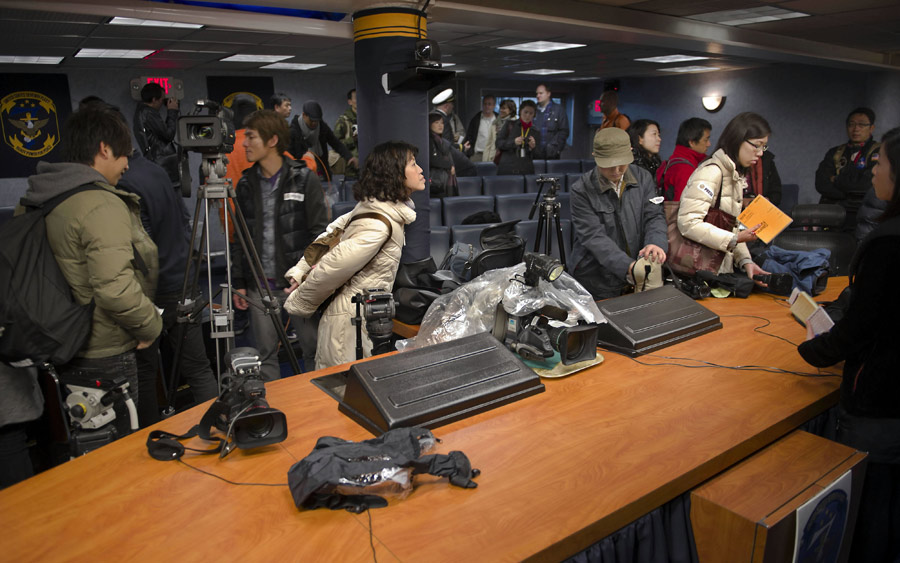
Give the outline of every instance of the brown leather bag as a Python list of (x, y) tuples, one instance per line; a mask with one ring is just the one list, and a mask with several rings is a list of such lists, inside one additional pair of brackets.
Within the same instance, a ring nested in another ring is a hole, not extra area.
[[(666, 217), (669, 252), (667, 256), (667, 262), (674, 271), (681, 274), (693, 276), (699, 269), (717, 273), (727, 252), (714, 249), (684, 237), (680, 232), (677, 225), (677, 219), (680, 202), (665, 201), (664, 208)], [(714, 206), (709, 209), (704, 221), (729, 232), (733, 230), (736, 220), (735, 216), (720, 209), (722, 185), (720, 181), (717, 198)]]

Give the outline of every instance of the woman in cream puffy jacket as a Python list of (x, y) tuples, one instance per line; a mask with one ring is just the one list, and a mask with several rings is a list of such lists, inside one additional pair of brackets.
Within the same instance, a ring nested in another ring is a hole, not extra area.
[(730, 273), (736, 270), (742, 270), (752, 279), (753, 275), (768, 273), (752, 262), (746, 243), (757, 238), (755, 232), (759, 225), (745, 230), (739, 230), (737, 220), (732, 231), (723, 230), (703, 220), (721, 192), (720, 209), (736, 217), (742, 211), (742, 195), (747, 182), (746, 171), (765, 153), (771, 130), (766, 120), (757, 114), (748, 112), (738, 115), (729, 122), (719, 140), (715, 153), (698, 167), (691, 176), (682, 195), (677, 220), (677, 224), (682, 236), (714, 249), (725, 251), (726, 254), (718, 273)]
[[(335, 297), (324, 313), (319, 324), (316, 370), (356, 360), (356, 330), (350, 319), (355, 316), (355, 305), (350, 299), (365, 289), (381, 289), (391, 291), (398, 267), (404, 240), (404, 227), (416, 219), (410, 198), (411, 192), (425, 190), (425, 178), (415, 159), (417, 148), (404, 142), (387, 142), (375, 147), (367, 159), (360, 179), (354, 188), (354, 196), (359, 202), (352, 211), (334, 220), (326, 229), (326, 234), (339, 227), (344, 230), (341, 240), (311, 268), (303, 258), (284, 275), (292, 287), (284, 308), (291, 314), (308, 317), (334, 292)], [(351, 222), (352, 217), (363, 213), (377, 213), (389, 221), (391, 229), (379, 218), (361, 218)], [(364, 327), (362, 333), (365, 355), (370, 356), (372, 345)]]

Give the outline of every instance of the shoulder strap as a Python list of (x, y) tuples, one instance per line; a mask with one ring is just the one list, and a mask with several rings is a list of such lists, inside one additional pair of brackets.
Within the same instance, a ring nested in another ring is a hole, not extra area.
[(381, 221), (388, 228), (389, 234), (387, 240), (390, 240), (392, 236), (392, 225), (389, 219), (388, 219), (383, 215), (379, 213), (373, 212), (366, 212), (353, 216), (348, 223), (352, 222), (360, 218), (366, 218), (377, 219)]
[(94, 183), (88, 183), (57, 195), (52, 198), (37, 205), (30, 205), (25, 202), (24, 199), (19, 202), (28, 209), (37, 210), (45, 216), (52, 212), (56, 207), (72, 196), (83, 191), (96, 190), (105, 190)]

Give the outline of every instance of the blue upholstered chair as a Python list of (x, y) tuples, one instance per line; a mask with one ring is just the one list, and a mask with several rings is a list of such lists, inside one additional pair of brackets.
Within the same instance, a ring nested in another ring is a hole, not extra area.
[(474, 165), (476, 169), (478, 176), (493, 176), (497, 174), (497, 166), (492, 162), (475, 162)]
[(332, 220), (337, 218), (346, 213), (352, 210), (355, 206), (357, 202), (355, 201), (337, 201), (332, 206)]
[(466, 197), (460, 196), (444, 198), (443, 203), (443, 215), (444, 219), (443, 224), (449, 226), (460, 225), (465, 218), (477, 212), (484, 211), (494, 211), (494, 196), (476, 196)]
[(436, 226), (432, 225), (430, 236), (430, 252), (436, 266), (439, 266), (449, 250), (451, 237), (450, 227), (442, 226)]
[(560, 160), (546, 160), (547, 168), (547, 173), (551, 175), (563, 175), (571, 173), (580, 173), (582, 170), (581, 160), (577, 159), (564, 159)]
[(473, 176), (471, 177), (461, 177), (457, 178), (459, 192), (458, 196), (479, 196), (483, 194), (482, 181), (482, 176)]
[(525, 193), (525, 188), (524, 177), (520, 175), (510, 175), (506, 176), (488, 176), (483, 178), (483, 191), (484, 195), (519, 194)]
[(503, 194), (495, 196), (495, 202), (496, 210), (503, 221), (508, 221), (518, 219), (523, 220), (527, 220), (532, 206), (535, 200), (535, 194)]
[(442, 200), (439, 198), (430, 198), (429, 202), (430, 206), (430, 226), (438, 226), (443, 225), (442, 210)]
[[(522, 221), (516, 225), (516, 231), (526, 242), (525, 248), (527, 253), (534, 251), (538, 220), (531, 221)], [(572, 232), (571, 221), (567, 220), (563, 220), (560, 222), (567, 261), (571, 261)], [(559, 258), (559, 253), (558, 244), (555, 232), (555, 227), (552, 223), (549, 227), (551, 232), (552, 240), (552, 256)], [(548, 228), (545, 224), (544, 232), (539, 245), (539, 252), (544, 252), (544, 242)], [(573, 265), (567, 263), (567, 271), (571, 271)]]
[(542, 159), (537, 160), (533, 160), (535, 174), (542, 174), (546, 172), (547, 166), (547, 161)]
[(581, 159), (581, 171), (586, 172), (590, 171), (596, 167), (596, 163), (594, 159)]

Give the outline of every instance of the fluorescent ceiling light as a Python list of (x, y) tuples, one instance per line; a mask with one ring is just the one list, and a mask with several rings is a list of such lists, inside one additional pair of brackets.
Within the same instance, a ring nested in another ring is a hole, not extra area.
[(0, 56), (0, 64), (60, 64), (65, 57), (43, 56)]
[(307, 70), (327, 66), (324, 64), (293, 63), (288, 63), (279, 62), (260, 67), (263, 69), (288, 70)]
[(654, 57), (634, 59), (635, 61), (644, 62), (666, 64), (680, 62), (687, 62), (701, 60), (706, 60), (710, 57), (700, 56), (693, 56), (677, 54), (673, 55), (661, 56)]
[(534, 70), (515, 71), (516, 74), (543, 75), (565, 74), (570, 73), (574, 73), (574, 70), (547, 69), (532, 69)]
[(566, 80), (575, 81), (584, 81), (597, 80), (601, 80), (601, 77), (571, 77), (573, 78), (569, 78)]
[(666, 72), (687, 73), (691, 73), (708, 72), (712, 71), (719, 70), (719, 67), (699, 66), (684, 66), (680, 67), (674, 67), (660, 68), (656, 70)]
[(148, 20), (135, 18), (119, 17), (114, 17), (107, 23), (113, 25), (141, 26), (154, 27), (181, 28), (190, 29), (199, 29), (205, 26), (198, 24), (152, 20)]
[(723, 25), (736, 26), (795, 18), (807, 17), (811, 14), (786, 10), (769, 6), (762, 6), (760, 7), (737, 10), (730, 10), (711, 12), (687, 16), (687, 18)]
[(532, 52), (536, 52), (540, 53), (568, 49), (587, 46), (584, 44), (577, 44), (556, 42), (544, 41), (533, 41), (535, 42), (530, 42), (499, 47), (497, 49)]
[(155, 50), (137, 50), (115, 49), (103, 49), (85, 48), (79, 50), (74, 56), (77, 58), (111, 58), (140, 59), (144, 58), (155, 52)]
[(442, 62), (441, 65), (443, 67), (447, 67), (456, 66), (457, 63), (452, 63)]
[(225, 62), (251, 62), (270, 63), (274, 63), (288, 59), (293, 57), (293, 55), (258, 55), (237, 54), (219, 60)]

